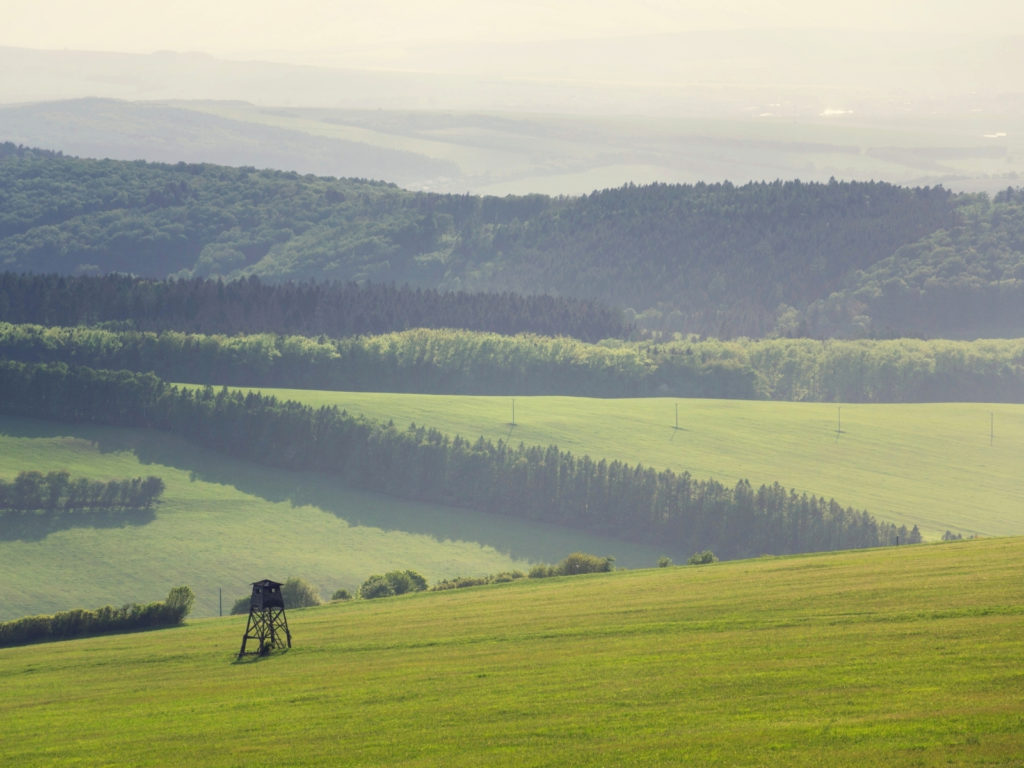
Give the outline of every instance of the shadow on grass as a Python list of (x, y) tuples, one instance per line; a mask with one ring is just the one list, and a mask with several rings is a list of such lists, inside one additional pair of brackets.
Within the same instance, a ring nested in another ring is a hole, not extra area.
[[(73, 424), (4, 417), (0, 419), (0, 434), (16, 437), (37, 438), (67, 437), (89, 441), (102, 453), (130, 452), (143, 464), (169, 467), (187, 473), (192, 481), (229, 486), (267, 502), (316, 507), (354, 525), (425, 535), (440, 541), (467, 541), (489, 547), (512, 558), (532, 561), (557, 562), (573, 551), (588, 551), (603, 555), (614, 555), (618, 564), (627, 567), (650, 567), (664, 552), (642, 545), (555, 525), (465, 509), (412, 501), (354, 488), (326, 473), (283, 470), (233, 458), (197, 446), (180, 437), (156, 431)], [(684, 554), (672, 552), (667, 554), (680, 557)]]
[(46, 512), (38, 511), (10, 511), (0, 513), (0, 541), (40, 541), (56, 531), (78, 528), (124, 528), (130, 526), (141, 526), (153, 521), (156, 513), (151, 509), (144, 510), (102, 510)]
[(243, 656), (239, 656), (234, 654), (231, 661), (232, 665), (248, 665), (270, 660), (283, 655), (287, 653), (290, 649), (277, 649), (265, 654), (248, 652)]

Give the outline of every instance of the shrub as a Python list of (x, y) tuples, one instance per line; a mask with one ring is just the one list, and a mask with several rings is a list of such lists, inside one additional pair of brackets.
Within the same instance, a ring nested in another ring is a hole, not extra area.
[(425, 590), (427, 586), (425, 578), (412, 570), (399, 571), (395, 570), (382, 575), (371, 575), (360, 588), (360, 596), (365, 599), (371, 599)]
[(519, 571), (510, 571), (491, 575), (478, 577), (456, 577), (452, 579), (446, 579), (439, 582), (430, 590), (434, 591), (440, 591), (498, 583), (505, 583), (524, 578), (524, 574)]
[(342, 588), (335, 591), (332, 596), (330, 600), (341, 601), (347, 601), (352, 599), (351, 593), (347, 590)]
[(658, 567), (662, 568), (672, 566), (673, 562), (671, 558), (667, 556), (662, 556), (657, 563)]
[(539, 564), (532, 567), (529, 573), (529, 578), (542, 578), (560, 575), (574, 575), (586, 573), (609, 572), (614, 570), (614, 556), (602, 557), (585, 553), (577, 552), (569, 555), (557, 565)]
[(187, 586), (180, 586), (172, 589), (169, 594), (165, 604), (172, 615), (177, 617), (176, 624), (184, 619), (190, 612), (194, 604), (195, 596), (192, 590)]
[(609, 572), (614, 570), (614, 557), (602, 557), (580, 552), (569, 554), (557, 567), (559, 574), (572, 575), (587, 573)]
[(319, 593), (312, 585), (300, 578), (289, 578), (282, 586), (281, 591), (286, 609), (293, 608), (300, 608), (318, 605), (322, 603)]
[(538, 564), (533, 566), (532, 566), (528, 574), (528, 578), (544, 578), (557, 575), (557, 570), (554, 566), (547, 564)]
[(231, 615), (245, 614), (249, 612), (251, 596), (246, 596), (238, 599), (232, 606), (230, 612)]
[(711, 550), (704, 550), (704, 551), (696, 553), (689, 558), (687, 562), (688, 565), (697, 565), (714, 563), (718, 561), (718, 559)]

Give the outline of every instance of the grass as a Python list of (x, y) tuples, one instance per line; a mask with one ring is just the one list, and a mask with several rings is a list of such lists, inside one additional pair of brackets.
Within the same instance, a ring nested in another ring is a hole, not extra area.
[[(867, 510), (879, 518), (920, 528), (924, 536), (935, 539), (948, 530), (966, 535), (996, 536), (1024, 534), (1024, 479), (1019, 458), (1024, 454), (1024, 406), (1015, 404), (836, 404), (664, 398), (606, 399), (559, 397), (515, 397), (515, 426), (511, 425), (513, 398), (362, 393), (267, 389), (263, 391), (316, 406), (327, 404), (404, 426), (412, 422), (466, 437), (557, 446), (570, 452), (689, 472), (699, 478), (713, 477), (729, 485), (744, 477), (756, 485), (775, 482)], [(677, 405), (679, 429), (674, 428)]]
[(562, 529), (433, 505), (417, 504), (353, 490), (324, 475), (280, 471), (228, 459), (162, 433), (60, 424), (4, 417), (0, 419), (0, 475), (11, 480), (22, 470), (67, 470), (73, 475), (101, 479), (159, 475), (167, 487), (154, 515), (116, 527), (83, 527), (41, 531), (36, 537), (0, 529), (0, 559), (5, 585), (0, 621), (40, 613), (164, 599), (170, 587), (188, 583), (197, 594), (196, 615), (217, 616), (221, 589), (225, 613), (237, 598), (248, 594), (251, 580), (302, 577), (318, 588), (325, 598), (341, 587), (354, 592), (370, 574), (410, 567), (432, 582), (461, 575), (481, 575), (517, 568), (526, 571), (533, 562), (556, 562), (577, 549), (616, 556), (623, 565), (654, 565), (661, 551)]
[(803, 766), (1020, 765), (1024, 747), (1024, 681), (1019, 662), (1023, 651), (1024, 539), (992, 540), (580, 576), (326, 606), (288, 613), (295, 647), (258, 661), (234, 663), (245, 618), (205, 619), (174, 629), (0, 650), (1, 718), (0, 762), (11, 765), (518, 766), (696, 765)]

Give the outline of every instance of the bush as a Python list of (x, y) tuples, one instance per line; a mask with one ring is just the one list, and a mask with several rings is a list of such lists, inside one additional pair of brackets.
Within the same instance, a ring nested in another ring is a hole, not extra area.
[(673, 562), (671, 558), (667, 556), (662, 556), (657, 563), (658, 567), (665, 568), (673, 565)]
[(686, 563), (689, 565), (697, 565), (714, 563), (718, 561), (718, 559), (711, 550), (705, 550), (691, 556)]
[(529, 573), (529, 578), (542, 578), (560, 575), (574, 575), (586, 573), (609, 572), (614, 570), (614, 556), (602, 557), (585, 553), (577, 552), (569, 555), (557, 565), (538, 564), (532, 567)]
[(532, 566), (528, 574), (528, 578), (544, 578), (558, 575), (556, 567), (548, 564), (539, 564)]
[(439, 591), (492, 584), (497, 583), (505, 583), (524, 578), (524, 574), (519, 571), (510, 571), (491, 575), (479, 577), (456, 577), (452, 579), (446, 579), (439, 582), (430, 590), (434, 591)]
[(284, 604), (286, 609), (308, 607), (322, 604), (319, 593), (312, 585), (300, 578), (289, 578), (282, 586), (281, 591)]
[(171, 590), (165, 603), (168, 609), (173, 615), (178, 617), (176, 623), (178, 623), (186, 617), (190, 612), (194, 604), (195, 596), (192, 590), (187, 586), (179, 586)]
[(247, 614), (250, 608), (250, 604), (251, 596), (245, 596), (235, 601), (231, 608), (230, 613), (232, 615)]
[(371, 575), (360, 588), (360, 596), (365, 599), (371, 599), (403, 594), (409, 592), (422, 591), (427, 588), (426, 579), (419, 574), (411, 570), (399, 571), (395, 570), (382, 575)]
[(330, 600), (339, 601), (347, 601), (352, 599), (351, 593), (347, 590), (342, 588), (335, 591), (332, 596)]
[(609, 572), (614, 570), (614, 557), (602, 557), (586, 553), (576, 552), (566, 557), (557, 567), (560, 574), (573, 575), (586, 573)]

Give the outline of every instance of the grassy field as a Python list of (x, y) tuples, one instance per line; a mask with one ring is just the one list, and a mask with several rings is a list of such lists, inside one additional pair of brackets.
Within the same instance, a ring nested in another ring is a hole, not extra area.
[(216, 616), (221, 589), (226, 613), (236, 598), (249, 594), (249, 583), (258, 579), (300, 577), (315, 585), (326, 599), (339, 587), (354, 591), (369, 575), (393, 569), (415, 569), (429, 580), (528, 568), (531, 562), (556, 562), (577, 549), (616, 556), (624, 566), (652, 566), (661, 554), (679, 555), (557, 528), (433, 505), (411, 503), (349, 489), (324, 475), (278, 471), (222, 457), (161, 433), (59, 424), (0, 417), (0, 476), (12, 480), (21, 470), (67, 470), (73, 475), (102, 480), (153, 475), (163, 477), (167, 488), (155, 513), (116, 527), (90, 526), (32, 532), (0, 523), (0, 560), (5, 587), (0, 607), (0, 621), (31, 614), (163, 599), (170, 587), (188, 583), (197, 594), (196, 615)]
[(660, 469), (686, 470), (698, 478), (713, 477), (728, 484), (747, 477), (754, 485), (775, 482), (867, 510), (881, 519), (918, 526), (927, 538), (937, 538), (947, 531), (992, 536), (1024, 534), (1024, 406), (1004, 404), (832, 404), (692, 399), (601, 399), (558, 397), (514, 398), (508, 398), (278, 390), (263, 391), (314, 405), (330, 404), (403, 426), (413, 422), (469, 437), (557, 446), (574, 454), (618, 459)]
[(1024, 539), (990, 540), (557, 578), (290, 611), (294, 648), (257, 661), (235, 662), (245, 618), (205, 619), (167, 630), (0, 649), (2, 765), (375, 766), (866, 766), (1019, 766), (1024, 752), (1024, 579)]

